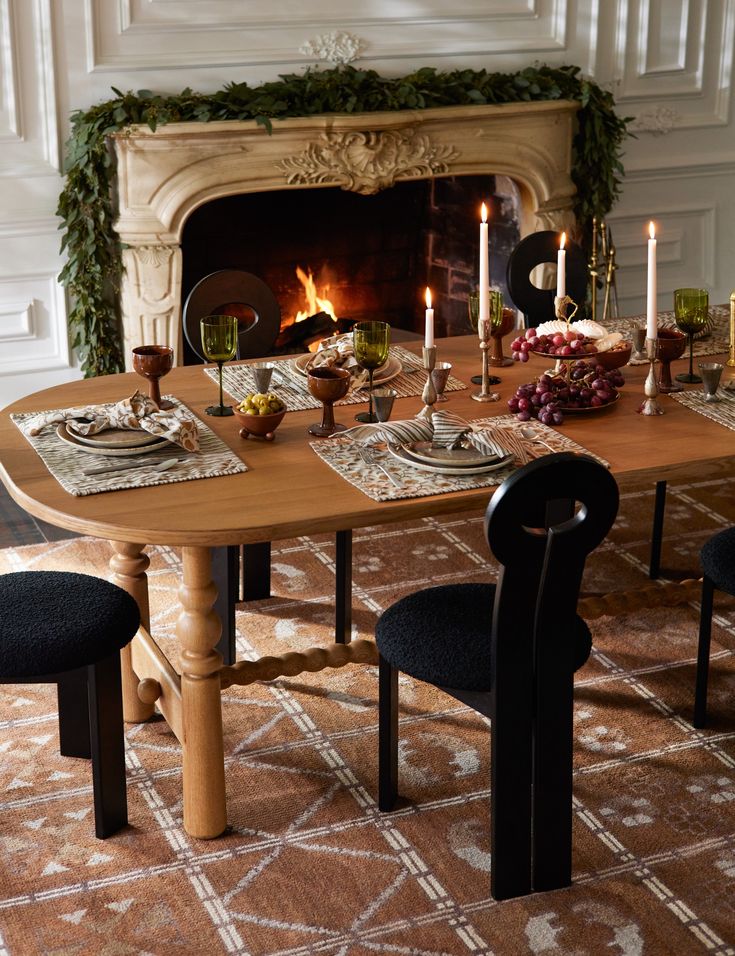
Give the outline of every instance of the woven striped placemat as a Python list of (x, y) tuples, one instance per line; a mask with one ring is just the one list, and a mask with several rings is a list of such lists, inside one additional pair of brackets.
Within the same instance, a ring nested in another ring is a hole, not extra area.
[[(308, 390), (305, 376), (296, 368), (293, 359), (276, 360), (270, 388), (279, 395), (289, 410), (302, 410), (320, 408), (322, 404), (312, 396)], [(426, 381), (426, 374), (418, 356), (399, 346), (393, 346), (390, 353), (401, 362), (402, 370), (398, 376), (385, 384), (396, 390), (398, 397), (409, 397), (421, 395)], [(257, 390), (250, 367), (246, 364), (224, 365), (223, 374), (223, 388), (236, 402), (244, 396)], [(351, 391), (346, 397), (335, 404), (346, 405), (365, 403), (368, 399), (367, 387)], [(468, 387), (465, 383), (450, 375), (445, 391), (458, 391)], [(218, 382), (218, 372), (216, 368), (205, 368), (204, 372), (214, 382)]]
[[(56, 426), (49, 426), (38, 435), (32, 436), (24, 435), (43, 461), (49, 471), (67, 492), (75, 496), (84, 496), (103, 492), (146, 487), (247, 472), (248, 468), (230, 448), (202, 421), (190, 412), (197, 425), (200, 445), (200, 453), (193, 454), (172, 443), (168, 443), (163, 450), (157, 450), (144, 455), (123, 458), (107, 456), (82, 451), (61, 440), (56, 433)], [(140, 467), (94, 475), (83, 475), (82, 470), (130, 460), (146, 462)], [(39, 416), (37, 412), (12, 414), (11, 419), (22, 432), (24, 422)], [(156, 471), (154, 466), (172, 457), (179, 459), (175, 465), (164, 471)], [(173, 396), (165, 396), (181, 409), (187, 408)]]
[(471, 425), (491, 428), (499, 444), (504, 444), (514, 455), (514, 459), (504, 467), (484, 474), (463, 476), (443, 475), (420, 470), (396, 458), (383, 446), (374, 446), (374, 460), (388, 470), (401, 484), (397, 488), (380, 469), (362, 460), (359, 451), (361, 445), (348, 437), (335, 436), (310, 443), (315, 452), (338, 474), (373, 500), (384, 501), (420, 497), (455, 491), (497, 486), (515, 470), (529, 460), (556, 451), (571, 451), (589, 455), (609, 468), (609, 463), (559, 432), (536, 421), (532, 423), (537, 434), (549, 447), (523, 438), (520, 434), (520, 425), (514, 415), (507, 415), (471, 421)]
[(720, 400), (716, 402), (706, 402), (702, 387), (681, 392), (669, 393), (671, 397), (687, 407), (729, 429), (735, 430), (735, 390), (721, 387), (718, 389), (717, 396)]
[[(710, 307), (709, 312), (711, 323), (710, 329), (703, 337), (695, 338), (693, 345), (693, 356), (702, 356), (718, 354), (728, 351), (729, 346), (729, 305), (718, 305)], [(629, 317), (607, 320), (605, 326), (611, 332), (619, 332), (629, 337), (634, 328), (646, 326), (646, 316), (643, 314)], [(658, 324), (676, 328), (675, 317), (673, 310), (658, 312)], [(633, 360), (628, 364), (635, 365), (648, 364), (646, 360)]]

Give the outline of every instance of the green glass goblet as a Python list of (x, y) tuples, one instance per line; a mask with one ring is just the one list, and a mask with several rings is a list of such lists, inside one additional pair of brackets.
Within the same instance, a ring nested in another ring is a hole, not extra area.
[(708, 291), (704, 289), (692, 288), (681, 288), (674, 291), (674, 306), (676, 326), (688, 336), (689, 348), (689, 372), (676, 375), (676, 380), (685, 383), (701, 383), (702, 379), (693, 372), (693, 341), (696, 334), (704, 329), (708, 319)]
[(232, 406), (225, 406), (223, 400), (223, 363), (236, 357), (238, 338), (238, 322), (236, 316), (226, 315), (211, 315), (202, 319), (200, 323), (202, 349), (207, 359), (217, 364), (219, 375), (219, 406), (210, 406), (205, 410), (208, 415), (222, 417), (234, 415)]
[(372, 397), (374, 371), (385, 363), (388, 357), (390, 342), (390, 325), (384, 322), (376, 321), (358, 322), (353, 328), (353, 348), (356, 361), (362, 368), (368, 370), (369, 380), (368, 412), (364, 412), (355, 416), (356, 420), (363, 422), (374, 422), (379, 421), (374, 413)]

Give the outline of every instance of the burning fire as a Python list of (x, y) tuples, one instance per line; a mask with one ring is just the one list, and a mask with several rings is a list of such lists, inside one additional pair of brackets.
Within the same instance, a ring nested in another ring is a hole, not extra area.
[[(331, 316), (334, 322), (337, 322), (337, 316), (332, 303), (327, 297), (317, 295), (317, 288), (311, 270), (306, 273), (301, 267), (297, 265), (296, 274), (303, 287), (307, 306), (305, 311), (298, 310), (294, 322), (300, 322), (319, 312), (324, 312)], [(325, 295), (330, 290), (327, 284), (322, 291)]]

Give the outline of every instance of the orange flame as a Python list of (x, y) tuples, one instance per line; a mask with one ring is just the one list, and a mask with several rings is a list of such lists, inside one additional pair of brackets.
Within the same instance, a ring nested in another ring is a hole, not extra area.
[(562, 251), (565, 247), (566, 239), (566, 233), (562, 232), (560, 243), (560, 248)]
[(486, 224), (488, 217), (488, 213), (486, 204), (483, 202), (481, 206), (481, 221)]
[[(296, 274), (304, 290), (307, 306), (306, 311), (298, 310), (294, 322), (300, 322), (319, 312), (324, 312), (330, 315), (333, 321), (337, 322), (337, 316), (332, 303), (328, 298), (318, 295), (316, 285), (313, 279), (313, 274), (309, 268), (308, 275), (301, 267), (297, 265)], [(321, 291), (325, 293), (329, 291), (328, 285)]]
[(430, 288), (426, 286), (425, 295), (425, 301), (427, 310), (432, 308), (432, 297)]
[(649, 221), (649, 235), (651, 239), (655, 239), (655, 229), (653, 221)]

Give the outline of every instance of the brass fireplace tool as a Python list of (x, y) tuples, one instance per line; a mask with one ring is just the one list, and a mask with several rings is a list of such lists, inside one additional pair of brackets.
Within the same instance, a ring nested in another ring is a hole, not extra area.
[[(606, 320), (619, 317), (615, 273), (618, 267), (616, 263), (616, 250), (612, 240), (611, 230), (604, 221), (594, 217), (592, 221), (592, 249), (589, 267), (591, 286), (590, 306), (592, 320), (597, 321), (604, 325)], [(598, 291), (598, 283), (602, 279), (604, 294), (601, 317), (597, 314), (599, 310), (597, 297)]]

